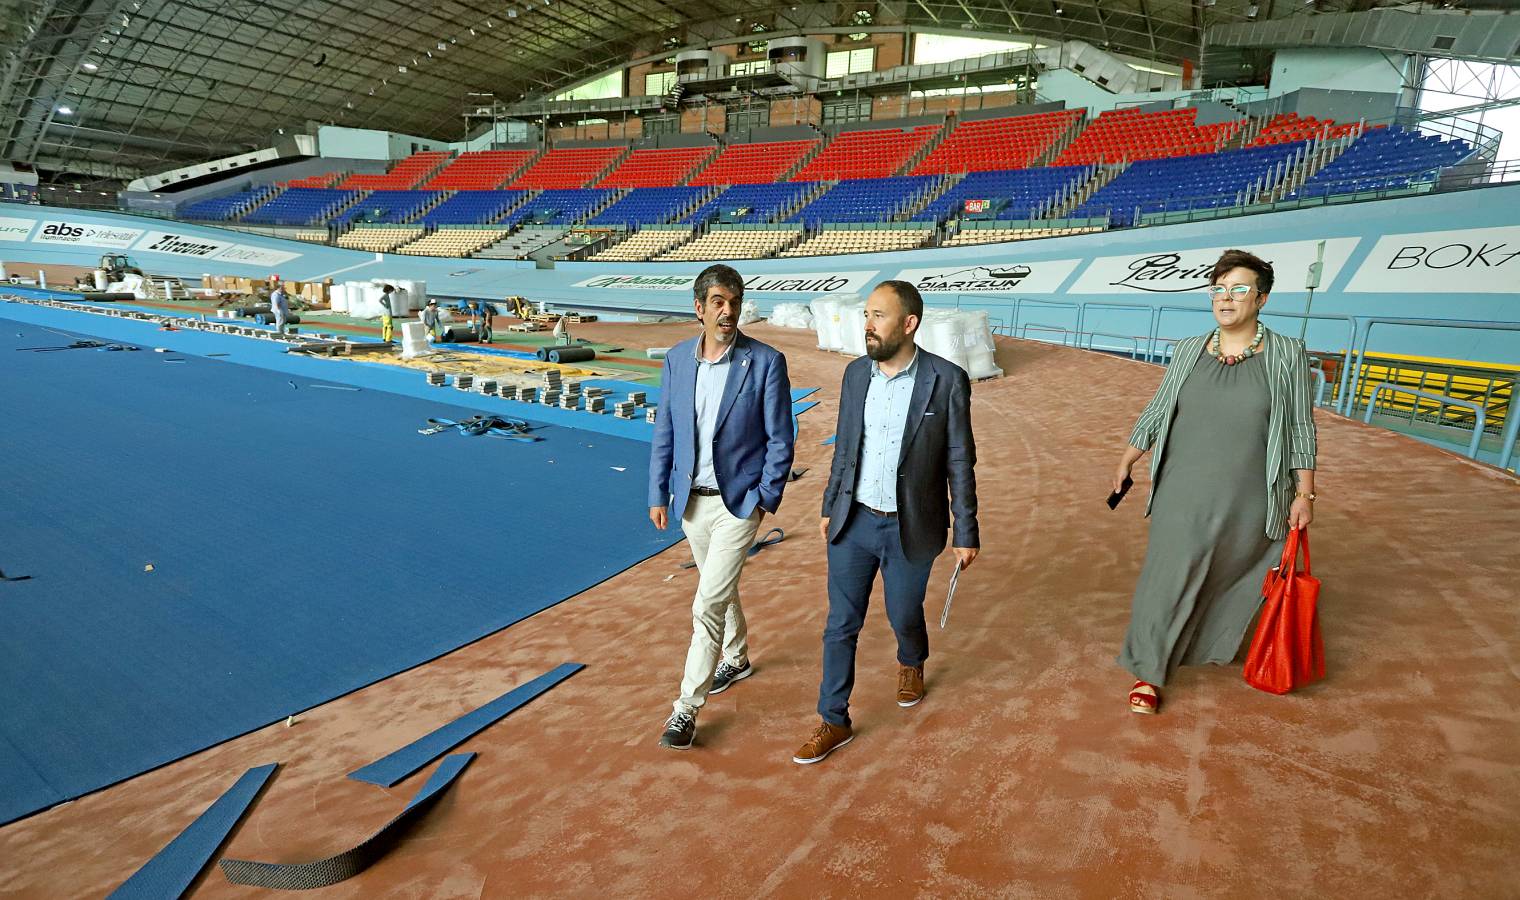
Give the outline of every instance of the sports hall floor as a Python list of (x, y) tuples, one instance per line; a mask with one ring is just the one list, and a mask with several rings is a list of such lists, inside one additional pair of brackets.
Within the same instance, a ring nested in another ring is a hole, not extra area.
[[(999, 340), (1004, 378), (974, 386), (982, 553), (962, 580), (947, 630), (934, 627), (948, 572), (933, 577), (927, 701), (910, 711), (896, 708), (893, 640), (878, 603), (861, 639), (854, 712), (858, 738), (821, 765), (798, 767), (789, 758), (813, 725), (825, 601), (823, 545), (815, 533), (844, 358), (816, 350), (812, 334), (758, 325), (746, 330), (787, 352), (793, 385), (821, 385), (820, 406), (801, 417), (796, 466), (808, 467), (773, 520), (789, 537), (751, 559), (742, 582), (757, 675), (709, 702), (691, 753), (656, 747), (689, 638), (693, 573), (680, 544), (463, 648), (308, 711), (296, 726), (273, 725), (0, 828), (0, 897), (102, 897), (163, 846), (249, 766), (283, 763), (222, 854), (251, 860), (312, 860), (354, 845), (395, 813), (422, 781), (420, 774), (385, 791), (344, 774), (566, 660), (587, 669), (461, 746), (480, 755), (425, 820), (369, 871), (311, 896), (453, 898), (546, 896), (931, 897), (1513, 897), (1520, 893), (1513, 852), (1520, 843), (1520, 544), (1520, 480), (1413, 440), (1320, 413), (1319, 516), (1312, 530), (1330, 677), (1302, 693), (1278, 698), (1248, 688), (1236, 668), (1187, 669), (1175, 679), (1159, 717), (1132, 716), (1123, 699), (1131, 679), (1113, 663), (1145, 545), (1144, 484), (1114, 513), (1102, 503), (1115, 457), (1162, 370), (1124, 359), (1021, 341)], [(507, 599), (518, 570), (579, 565), (572, 555), (511, 553), (521, 535), (464, 533), (450, 523), (482, 520), (458, 472), (409, 529), (410, 542), (358, 540), (348, 552), (353, 572), (384, 565), (417, 591), (424, 566), (444, 580), (476, 577), (483, 558)], [(693, 332), (689, 325), (581, 325), (576, 336), (637, 347), (669, 345)], [(333, 461), (319, 455), (291, 462), (286, 514), (300, 521), (303, 498), (321, 497)], [(66, 405), (22, 425), (5, 423), (8, 478), (28, 463), (29, 433), (70, 427)], [(642, 499), (621, 494), (594, 509), (552, 510), (549, 515), (612, 516), (634, 530)], [(207, 898), (261, 896), (209, 869), (190, 893)], [(485, 480), (530, 448), (503, 444), (467, 474)], [(354, 443), (401, 420), (377, 408), (351, 422)], [(63, 465), (52, 475), (81, 517), (111, 497), (70, 494)], [(163, 480), (211, 462), (189, 456), (148, 463)], [(0, 584), (0, 623), (23, 597), (27, 583)], [(325, 577), (279, 561), (291, 586)], [(383, 471), (364, 482), (381, 499), (390, 491)], [(641, 484), (646, 462), (636, 460), (626, 475)]]

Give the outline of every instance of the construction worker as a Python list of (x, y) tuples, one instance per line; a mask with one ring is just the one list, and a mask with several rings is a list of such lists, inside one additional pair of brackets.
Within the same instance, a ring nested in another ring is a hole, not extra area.
[(478, 334), (480, 343), (490, 343), (492, 339), (492, 322), (493, 312), (490, 304), (483, 300), (472, 301), (472, 317), (478, 316)]
[(382, 340), (388, 344), (393, 340), (393, 315), (394, 307), (393, 303), (396, 287), (386, 283), (383, 288), (379, 303), (382, 309)]
[(428, 331), (428, 339), (431, 343), (441, 339), (441, 317), (436, 299), (429, 298), (420, 316)]
[(288, 321), (290, 314), (290, 308), (287, 295), (284, 289), (283, 283), (276, 281), (270, 296), (271, 313), (275, 329), (278, 333), (283, 334), (287, 333)]

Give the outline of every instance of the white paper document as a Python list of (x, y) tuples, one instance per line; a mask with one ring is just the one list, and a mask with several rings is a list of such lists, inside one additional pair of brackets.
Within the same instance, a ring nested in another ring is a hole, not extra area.
[(961, 567), (958, 560), (956, 566), (952, 573), (946, 598), (939, 625), (941, 629), (945, 628), (957, 586)]

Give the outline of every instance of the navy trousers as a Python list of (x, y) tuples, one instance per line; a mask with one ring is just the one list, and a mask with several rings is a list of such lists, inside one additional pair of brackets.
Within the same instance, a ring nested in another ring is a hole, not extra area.
[(879, 517), (862, 508), (856, 508), (838, 539), (827, 547), (829, 612), (823, 639), (823, 671), (818, 708), (821, 718), (835, 725), (849, 725), (848, 704), (853, 687), (857, 644), (878, 570), (882, 576), (887, 614), (898, 641), (898, 663), (907, 666), (922, 666), (928, 655), (928, 640), (923, 605), (933, 559), (917, 563), (904, 557), (897, 519)]

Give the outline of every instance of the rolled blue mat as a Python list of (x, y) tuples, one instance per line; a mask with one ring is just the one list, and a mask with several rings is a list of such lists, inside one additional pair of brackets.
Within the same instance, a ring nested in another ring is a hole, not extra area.
[(550, 350), (548, 358), (549, 362), (557, 364), (590, 361), (596, 359), (596, 353), (593, 349), (586, 347), (561, 347)]
[(219, 848), (253, 802), (279, 764), (274, 763), (247, 770), (232, 787), (225, 792), (193, 822), (109, 896), (107, 900), (160, 900), (182, 896)]
[(540, 346), (536, 351), (536, 358), (542, 361), (548, 361), (551, 348), (546, 345), (544, 346)]

